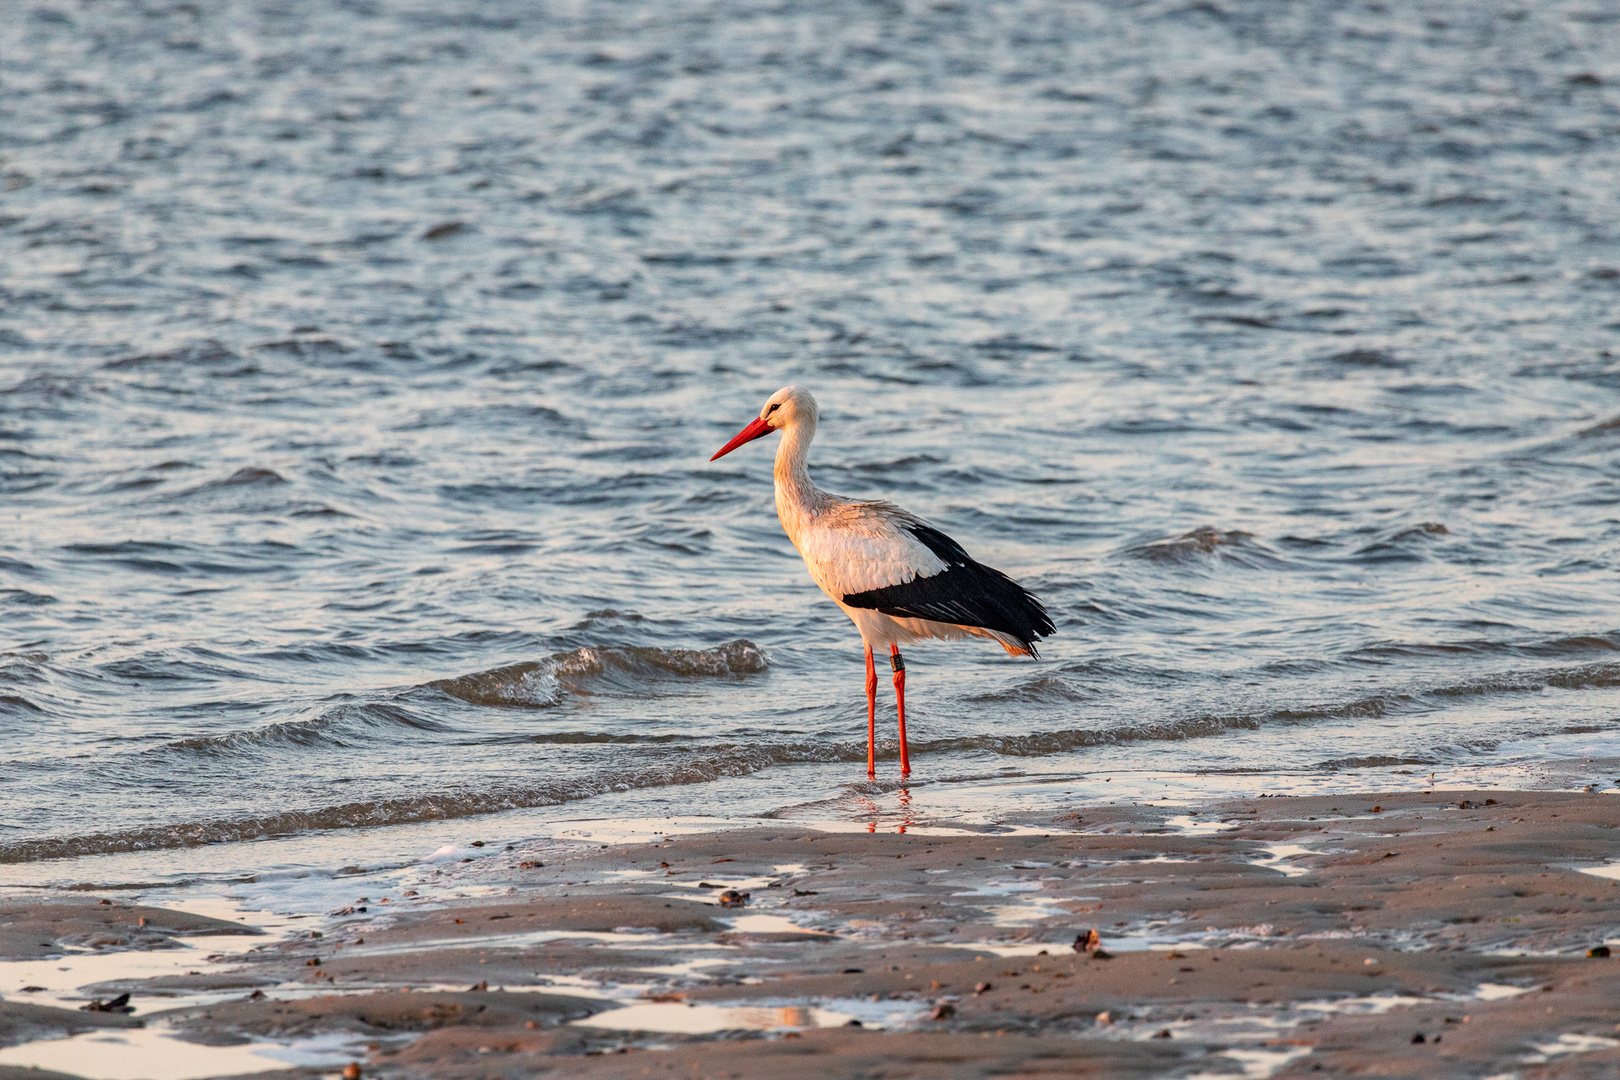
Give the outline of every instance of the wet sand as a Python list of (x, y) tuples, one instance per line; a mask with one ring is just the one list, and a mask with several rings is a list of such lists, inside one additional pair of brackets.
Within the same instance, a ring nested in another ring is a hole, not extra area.
[[(462, 900), (435, 895), (366, 898), (297, 932), (186, 974), (92, 985), (85, 996), (131, 992), (137, 1017), (202, 1046), (324, 1045), (323, 1063), (272, 1075), (332, 1076), (345, 1056), (380, 1078), (581, 1077), (1336, 1076), (1613, 1076), (1620, 1072), (1620, 959), (1601, 955), (1606, 940), (1620, 950), (1620, 869), (1590, 874), (1620, 856), (1620, 798), (1589, 793), (1442, 792), (1256, 799), (1204, 807), (1090, 806), (1010, 831), (821, 832), (789, 824), (556, 852), (508, 851), (510, 893)], [(7, 959), (35, 959), (43, 943), (78, 944), (106, 934), (113, 948), (162, 946), (167, 933), (221, 933), (212, 919), (183, 925), (170, 910), (139, 928), (134, 907), (103, 905), (87, 902), (7, 908), (0, 938)], [(8, 984), (0, 1011), (0, 1043), (15, 1044), (127, 1018), (26, 1005)], [(1088, 929), (1099, 930), (1102, 952), (1073, 947)], [(742, 907), (718, 906), (726, 889), (750, 894)]]

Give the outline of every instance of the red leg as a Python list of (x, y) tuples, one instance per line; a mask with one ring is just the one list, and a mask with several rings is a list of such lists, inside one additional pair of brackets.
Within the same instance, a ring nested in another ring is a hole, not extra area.
[(893, 670), (893, 684), (896, 692), (901, 768), (901, 777), (909, 776), (910, 770), (906, 735), (904, 690), (905, 684), (905, 666), (897, 645), (891, 645), (891, 662)]
[(868, 707), (868, 778), (875, 778), (875, 700), (877, 680), (872, 649), (868, 644), (865, 649), (866, 675), (866, 691)]

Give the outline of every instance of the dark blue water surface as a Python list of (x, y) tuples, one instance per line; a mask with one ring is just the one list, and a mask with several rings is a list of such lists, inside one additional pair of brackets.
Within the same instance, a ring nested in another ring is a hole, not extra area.
[(918, 645), (909, 690), (919, 781), (1153, 770), (1343, 778), (1620, 754), (1620, 8), (1593, 0), (1551, 2), (547, 3), (534, 0), (17, 0), (0, 26), (0, 862), (558, 805), (613, 791), (645, 792), (643, 807), (714, 813), (727, 777), (762, 776), (748, 812), (867, 791), (859, 637), (810, 582), (772, 512), (769, 442), (706, 461), (785, 382), (816, 392), (825, 414), (811, 471), (831, 491), (900, 501), (1042, 595), (1060, 629), (1034, 665), (981, 643)]

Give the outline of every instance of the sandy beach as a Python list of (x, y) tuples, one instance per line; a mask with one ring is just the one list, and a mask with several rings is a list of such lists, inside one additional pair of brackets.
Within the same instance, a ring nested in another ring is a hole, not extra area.
[[(164, 957), (176, 942), (205, 941), (224, 950), (185, 972), (23, 992), (6, 984), (0, 1011), (0, 1078), (42, 1078), (30, 1065), (88, 1078), (238, 1075), (335, 1076), (350, 1062), (374, 1078), (617, 1077), (1337, 1076), (1466, 1077), (1614, 1076), (1620, 1069), (1620, 966), (1604, 942), (1620, 947), (1619, 799), (1598, 793), (1436, 791), (1248, 800), (1200, 807), (1094, 806), (996, 831), (919, 827), (881, 832), (823, 832), (796, 825), (658, 837), (634, 843), (517, 844), (487, 859), (477, 891), (443, 870), (403, 895), (370, 897), (256, 938), (231, 920), (140, 906), (125, 894), (9, 906), (0, 916), (4, 959)], [(126, 994), (134, 1014), (80, 1011), (73, 1002)], [(91, 1061), (93, 1048), (121, 1051), (108, 1065)]]

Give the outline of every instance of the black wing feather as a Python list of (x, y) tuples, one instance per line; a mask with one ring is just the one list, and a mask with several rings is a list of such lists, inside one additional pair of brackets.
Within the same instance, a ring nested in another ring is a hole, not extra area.
[(930, 526), (910, 521), (899, 524), (947, 565), (940, 573), (895, 585), (844, 596), (843, 602), (852, 607), (872, 609), (893, 617), (914, 618), (993, 630), (1015, 637), (1032, 656), (1036, 656), (1035, 641), (1056, 631), (1042, 602), (1002, 572), (973, 560), (957, 542)]

